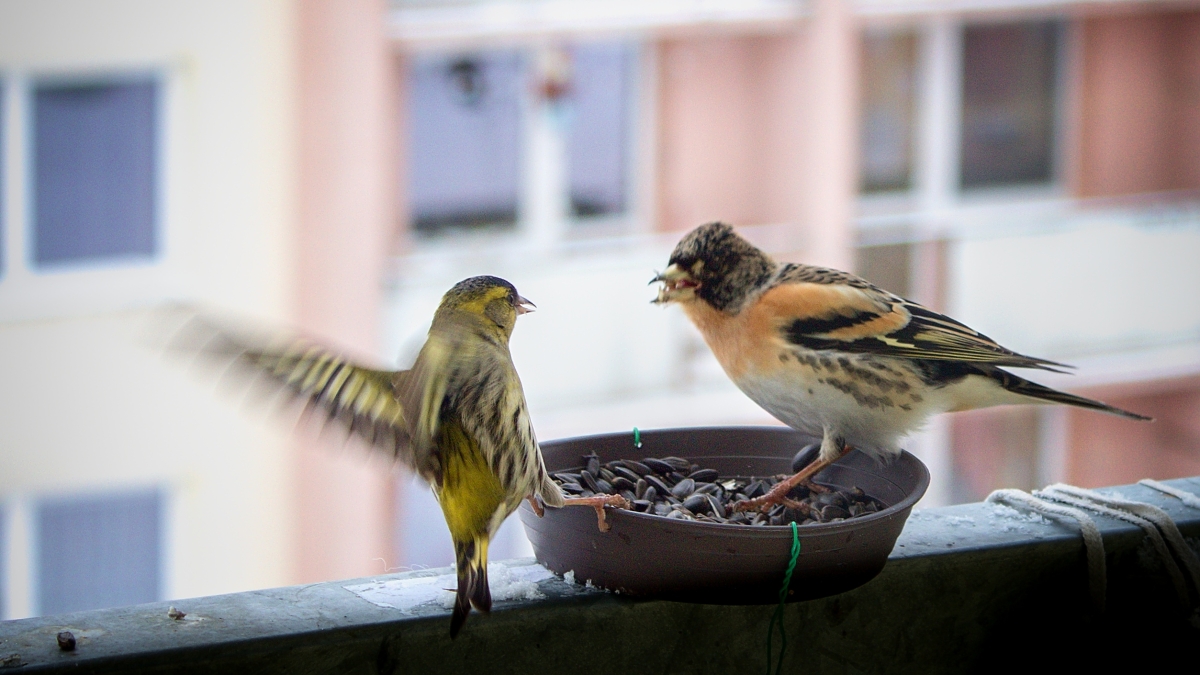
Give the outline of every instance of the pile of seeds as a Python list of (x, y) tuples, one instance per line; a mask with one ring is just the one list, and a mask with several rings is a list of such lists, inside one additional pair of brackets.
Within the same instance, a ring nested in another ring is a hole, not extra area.
[(616, 460), (602, 464), (595, 453), (582, 458), (583, 469), (557, 472), (551, 475), (568, 496), (592, 496), (596, 494), (619, 494), (630, 500), (634, 510), (674, 519), (746, 525), (785, 525), (792, 522), (802, 525), (836, 522), (878, 511), (885, 506), (855, 486), (849, 490), (829, 487), (827, 492), (810, 492), (807, 487), (797, 486), (787, 495), (794, 505), (776, 504), (765, 512), (734, 512), (733, 504), (765, 495), (777, 483), (790, 477), (786, 474), (767, 477), (721, 477), (716, 470), (704, 468), (680, 457), (647, 458), (642, 460)]

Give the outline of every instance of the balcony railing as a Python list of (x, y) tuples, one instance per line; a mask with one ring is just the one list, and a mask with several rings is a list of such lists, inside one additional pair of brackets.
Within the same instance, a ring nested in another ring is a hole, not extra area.
[[(637, 600), (566, 583), (527, 559), (498, 562), (492, 580), (522, 598), (498, 601), (490, 616), (473, 615), (457, 641), (448, 637), (450, 568), (4, 622), (0, 622), (0, 671), (32, 672), (479, 673), (755, 673), (764, 670), (770, 606), (720, 606)], [(1163, 563), (1138, 527), (1097, 515), (1107, 555), (1107, 609), (1093, 609), (1083, 543), (1077, 528), (990, 503), (976, 503), (914, 512), (881, 574), (860, 588), (836, 596), (788, 605), (783, 617), (788, 639), (784, 672), (974, 672), (1071, 664), (1075, 670), (1137, 658), (1140, 665), (1193, 662), (1198, 637), (1195, 587), (1181, 599)], [(1158, 506), (1169, 513), (1194, 549), (1200, 533), (1200, 511), (1150, 488), (1134, 485), (1100, 490)], [(1199, 477), (1166, 482), (1192, 494), (1200, 493)], [(65, 630), (74, 634), (74, 651), (62, 650), (56, 636)], [(167, 615), (171, 604), (187, 615), (178, 619)]]

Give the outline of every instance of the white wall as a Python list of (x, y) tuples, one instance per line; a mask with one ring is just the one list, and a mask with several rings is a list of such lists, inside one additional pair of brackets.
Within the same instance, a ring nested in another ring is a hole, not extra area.
[[(168, 299), (191, 300), (282, 321), (291, 314), (292, 147), (292, 5), (282, 1), (7, 1), (0, 4), (0, 79), (8, 84), (7, 111), (19, 110), (25, 81), (46, 74), (156, 72), (165, 84), (162, 183), (163, 252), (151, 265), (45, 273), (30, 269), (23, 241), (28, 190), (21, 153), (26, 134), (20, 121), (6, 114), (5, 269), (0, 286), (0, 500), (24, 505), (42, 495), (154, 485), (168, 490), (164, 596), (182, 597), (285, 584), (292, 574), (287, 426), (268, 422), (264, 411), (245, 413), (236, 396), (217, 396), (212, 376), (200, 376), (148, 346), (142, 310)], [(29, 613), (30, 590), (9, 588), (8, 618)], [(28, 537), (10, 547), (9, 572), (28, 564)]]
[(1200, 343), (1200, 301), (1195, 294), (1200, 285), (1200, 213), (1150, 212), (1082, 214), (1053, 223), (1040, 232), (1023, 228), (1008, 235), (994, 231), (988, 236), (961, 239), (952, 245), (950, 260), (950, 314), (1010, 348), (1023, 353), (1070, 362), (1085, 358)]

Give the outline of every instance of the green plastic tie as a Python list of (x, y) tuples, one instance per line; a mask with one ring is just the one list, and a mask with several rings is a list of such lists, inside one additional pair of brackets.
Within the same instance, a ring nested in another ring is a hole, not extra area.
[(637, 427), (633, 427), (633, 433), (634, 447), (639, 449), (642, 447), (642, 443), (640, 439), (640, 432)]
[(801, 550), (797, 524), (793, 521), (791, 525), (793, 539), (790, 558), (779, 594), (779, 602), (774, 611), (769, 624), (767, 640), (767, 675), (772, 675), (772, 664), (773, 660), (772, 639), (776, 624), (778, 622), (781, 645), (777, 664), (774, 671), (775, 675), (780, 673), (787, 644), (786, 633), (783, 624), (783, 612), (793, 572)]

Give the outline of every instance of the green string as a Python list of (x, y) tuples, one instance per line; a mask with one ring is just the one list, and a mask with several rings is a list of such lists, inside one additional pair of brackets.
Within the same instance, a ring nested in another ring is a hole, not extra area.
[(779, 659), (775, 669), (775, 675), (778, 675), (782, 667), (783, 657), (787, 647), (786, 634), (783, 624), (783, 612), (791, 579), (801, 548), (798, 532), (797, 524), (793, 521), (791, 525), (793, 539), (790, 558), (779, 594), (779, 602), (771, 618), (768, 629), (767, 644), (767, 675), (771, 675), (771, 668), (773, 660), (772, 639), (777, 621), (779, 626), (780, 644)]
[(633, 432), (634, 448), (641, 448), (642, 444), (640, 438), (640, 432), (637, 427), (633, 427)]

